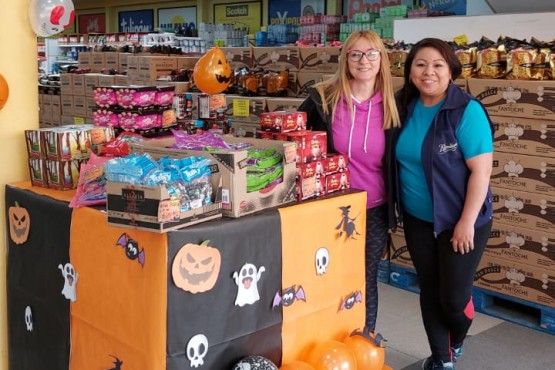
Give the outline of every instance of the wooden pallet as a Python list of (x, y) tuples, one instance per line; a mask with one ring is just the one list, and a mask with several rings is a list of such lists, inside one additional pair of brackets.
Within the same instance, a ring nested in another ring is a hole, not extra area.
[(390, 264), (389, 284), (412, 292), (419, 293), (419, 288), (418, 283), (417, 274), (415, 270), (397, 265), (393, 263)]
[(555, 308), (544, 306), (539, 304), (485, 289), (473, 287), (473, 300), (476, 311), (527, 327), (552, 334), (555, 334)]

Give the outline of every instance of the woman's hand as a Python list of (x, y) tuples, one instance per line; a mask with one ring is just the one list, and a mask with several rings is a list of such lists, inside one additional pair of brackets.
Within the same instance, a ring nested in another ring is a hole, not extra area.
[(459, 220), (454, 230), (453, 236), (450, 241), (451, 241), (454, 252), (456, 253), (458, 252), (462, 254), (468, 253), (474, 249), (474, 224), (470, 222)]

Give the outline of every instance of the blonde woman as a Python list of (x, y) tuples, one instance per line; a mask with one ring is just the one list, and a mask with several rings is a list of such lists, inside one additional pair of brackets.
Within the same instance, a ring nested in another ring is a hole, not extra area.
[(356, 31), (349, 36), (342, 47), (338, 69), (332, 77), (313, 86), (309, 91), (309, 96), (301, 105), (298, 110), (307, 112), (307, 128), (327, 132), (328, 152), (347, 155), (349, 159), (350, 183), (352, 188), (367, 191), (366, 252), (366, 325), (371, 332), (375, 331), (378, 299), (377, 284), (377, 275), (379, 262), (383, 254), (389, 227), (394, 227), (393, 201), (387, 201), (393, 194), (388, 189), (391, 182), (386, 179), (386, 163), (390, 156), (389, 133), (399, 126), (400, 121), (395, 102), (388, 53), (380, 37), (372, 31)]

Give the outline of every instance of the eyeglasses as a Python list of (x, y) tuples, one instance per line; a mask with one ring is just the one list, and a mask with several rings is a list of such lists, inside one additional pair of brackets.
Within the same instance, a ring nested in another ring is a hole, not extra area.
[(354, 62), (357, 62), (361, 61), (363, 56), (366, 56), (369, 61), (375, 61), (379, 59), (380, 57), (380, 51), (375, 49), (370, 49), (369, 51), (363, 52), (359, 50), (349, 50), (347, 53), (350, 60)]

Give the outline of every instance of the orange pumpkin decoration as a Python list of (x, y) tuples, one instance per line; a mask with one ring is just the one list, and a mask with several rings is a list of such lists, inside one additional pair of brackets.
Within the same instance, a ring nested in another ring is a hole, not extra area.
[(179, 250), (174, 259), (172, 266), (172, 274), (174, 282), (179, 288), (192, 293), (204, 292), (213, 288), (218, 278), (221, 264), (221, 255), (218, 249), (208, 246), (209, 239), (199, 245), (190, 243), (186, 244)]
[(30, 217), (28, 211), (24, 208), (20, 207), (16, 201), (15, 206), (9, 207), (8, 213), (9, 217), (10, 235), (11, 240), (16, 244), (22, 244), (26, 242), (28, 238), (30, 227)]
[[(357, 370), (357, 364), (355, 356), (353, 352), (345, 343), (334, 340), (328, 340), (317, 344), (309, 353), (306, 362), (312, 365), (315, 370)], [(361, 367), (362, 370), (367, 368)]]
[(299, 361), (293, 361), (289, 363), (280, 367), (280, 370), (314, 370), (313, 366), (305, 362)]
[(225, 91), (231, 82), (232, 72), (231, 68), (222, 50), (217, 47), (213, 47), (196, 62), (193, 72), (193, 80), (198, 89), (207, 94), (217, 94)]
[(8, 99), (9, 95), (9, 88), (7, 82), (4, 77), (0, 74), (0, 109), (2, 109), (6, 103)]
[(362, 331), (359, 329), (354, 330), (343, 342), (352, 349), (355, 355), (357, 363), (359, 368), (369, 370), (382, 370), (384, 366), (385, 354), (385, 350), (382, 344), (382, 336), (379, 334), (370, 333), (366, 326)]

